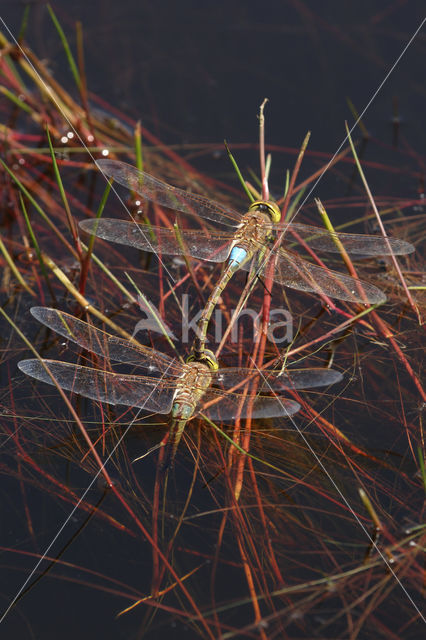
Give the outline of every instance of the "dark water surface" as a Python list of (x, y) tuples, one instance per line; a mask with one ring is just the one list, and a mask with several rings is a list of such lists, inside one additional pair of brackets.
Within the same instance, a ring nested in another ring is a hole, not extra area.
[[(349, 97), (360, 113), (373, 96), (424, 17), (423, 2), (279, 2), (206, 2), (189, 1), (152, 3), (129, 0), (94, 0), (87, 2), (77, 0), (72, 3), (51, 2), (71, 41), (75, 21), (80, 20), (84, 26), (87, 72), (90, 88), (126, 113), (142, 119), (151, 129), (157, 128), (169, 143), (230, 140), (234, 142), (255, 141), (258, 106), (268, 96), (268, 140), (275, 145), (298, 146), (307, 129), (312, 131), (312, 147), (333, 153), (343, 138), (343, 121), (352, 119), (346, 102)], [(424, 99), (423, 75), (424, 31), (415, 39), (369, 108), (365, 121), (372, 134), (390, 142), (394, 97), (399, 101), (399, 114), (410, 137), (423, 136), (425, 131), (418, 107)], [(61, 47), (42, 2), (34, 2), (29, 35), (37, 55), (45, 58), (64, 84), (67, 80)], [(20, 3), (2, 2), (2, 17), (12, 29), (17, 29)]]

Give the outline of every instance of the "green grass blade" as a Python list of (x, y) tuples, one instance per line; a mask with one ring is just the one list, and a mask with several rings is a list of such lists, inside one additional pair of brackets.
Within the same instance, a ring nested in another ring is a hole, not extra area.
[(22, 210), (27, 227), (31, 242), (34, 249), (40, 265), (41, 270), (47, 282), (48, 280), (48, 276), (42, 257), (41, 251), (39, 246), (31, 224), (25, 204), (22, 194), (20, 192), (20, 201)]
[(17, 280), (25, 290), (29, 293), (34, 296), (35, 294), (33, 290), (30, 287), (25, 281), (16, 266), (14, 262), (0, 236), (0, 253), (2, 253), (4, 258), (12, 272)]
[(138, 121), (135, 128), (134, 135), (135, 150), (136, 160), (136, 167), (141, 171), (143, 171), (143, 163), (142, 144), (141, 129), (141, 125), (140, 121)]
[(33, 114), (33, 109), (27, 104), (18, 98), (15, 94), (5, 87), (1, 85), (0, 90), (0, 92), (12, 102), (17, 106), (24, 111), (29, 114)]
[(46, 127), (46, 132), (55, 176), (58, 187), (59, 192), (63, 203), (67, 218), (69, 227), (73, 237), (78, 247), (78, 236), (75, 223), (73, 219), (66, 194), (63, 185), (62, 179), (59, 170), (57, 162), (56, 157), (52, 144), (48, 127)]
[(247, 187), (247, 186), (241, 173), (234, 157), (230, 150), (226, 140), (224, 142), (226, 150), (227, 150), (228, 156), (234, 168), (240, 181), (242, 186), (250, 201), (250, 202), (254, 202), (255, 200), (253, 196)]
[(77, 260), (79, 257), (73, 248), (63, 235), (52, 222), (43, 210), (30, 193), (13, 172), (9, 168), (0, 157), (0, 163), (9, 175), (17, 185), (21, 191), (28, 199), (38, 212), (42, 218), (55, 234), (67, 248)]
[(72, 54), (71, 50), (64, 32), (51, 6), (47, 4), (48, 11), (57, 31), (63, 46), (69, 65), (70, 69), (78, 88), (80, 91), (81, 85), (81, 80), (76, 63)]

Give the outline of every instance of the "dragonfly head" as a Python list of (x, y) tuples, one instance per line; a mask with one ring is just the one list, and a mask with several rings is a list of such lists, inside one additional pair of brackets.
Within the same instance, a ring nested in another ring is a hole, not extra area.
[(281, 212), (277, 204), (273, 202), (260, 200), (252, 203), (249, 208), (249, 211), (259, 211), (268, 215), (269, 215), (273, 223), (278, 223), (281, 218)]
[(214, 354), (211, 350), (207, 349), (203, 349), (199, 354), (194, 352), (189, 355), (186, 361), (187, 363), (194, 362), (200, 362), (208, 366), (211, 371), (216, 371), (220, 368), (217, 360)]

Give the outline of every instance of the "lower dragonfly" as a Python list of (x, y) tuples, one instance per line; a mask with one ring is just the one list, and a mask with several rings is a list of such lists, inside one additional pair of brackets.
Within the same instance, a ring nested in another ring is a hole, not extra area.
[(280, 224), (281, 212), (276, 203), (269, 201), (255, 201), (243, 215), (217, 202), (166, 184), (126, 163), (119, 161), (105, 159), (97, 161), (98, 168), (105, 174), (144, 198), (167, 208), (193, 215), (233, 228), (233, 232), (216, 230), (212, 231), (162, 228), (117, 219), (85, 220), (80, 223), (81, 228), (103, 239), (159, 254), (186, 255), (213, 262), (227, 262), (221, 277), (208, 300), (199, 321), (199, 335), (194, 347), (199, 355), (205, 348), (208, 325), (213, 311), (225, 286), (236, 271), (241, 269), (261, 275), (267, 272), (270, 259), (274, 260), (273, 280), (294, 289), (321, 294), (332, 298), (354, 302), (371, 303), (383, 303), (386, 299), (385, 294), (375, 286), (313, 264), (287, 249), (272, 247), (274, 239), (283, 232), (294, 240), (306, 242), (312, 249), (329, 252), (339, 252), (336, 240), (340, 241), (347, 253), (353, 255), (371, 256), (408, 254), (414, 251), (413, 245), (400, 239), (366, 235), (342, 233), (336, 235), (324, 229), (297, 223)]
[[(187, 420), (199, 413), (214, 421), (232, 421), (238, 417), (267, 418), (292, 416), (300, 410), (300, 404), (293, 400), (276, 394), (283, 391), (328, 386), (342, 380), (342, 374), (335, 370), (323, 368), (299, 369), (280, 371), (257, 371), (246, 368), (219, 368), (214, 355), (206, 349), (200, 360), (191, 356), (184, 363), (161, 352), (128, 340), (114, 336), (64, 312), (49, 307), (33, 307), (30, 312), (38, 321), (79, 346), (105, 359), (145, 369), (149, 375), (138, 375), (126, 374), (53, 360), (26, 359), (18, 363), (19, 370), (36, 379), (52, 385), (56, 383), (63, 389), (74, 392), (88, 398), (113, 405), (123, 405), (139, 408), (151, 413), (170, 414), (170, 433), (167, 445), (166, 464), (172, 463)], [(247, 391), (247, 386), (253, 382), (257, 390)]]

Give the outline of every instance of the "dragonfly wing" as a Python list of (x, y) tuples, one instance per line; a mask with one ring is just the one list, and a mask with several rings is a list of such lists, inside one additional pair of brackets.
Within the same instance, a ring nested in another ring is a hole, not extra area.
[[(171, 411), (176, 387), (168, 381), (141, 376), (123, 375), (73, 364), (51, 360), (43, 360), (61, 388), (81, 395), (92, 400), (108, 403), (112, 405), (122, 405), (140, 408), (150, 412), (166, 414)], [(21, 371), (38, 380), (51, 385), (55, 384), (38, 359), (29, 359), (18, 362), (18, 366)]]
[(235, 393), (231, 393), (225, 394), (220, 391), (212, 389), (208, 389), (202, 398), (202, 402), (199, 407), (199, 412), (207, 416), (213, 421), (219, 421), (234, 420), (239, 417), (246, 418), (250, 416), (254, 419), (261, 418), (286, 417), (292, 416), (299, 411), (300, 405), (296, 402), (287, 398), (277, 396), (247, 395)]
[(210, 233), (200, 230), (191, 230), (181, 229), (177, 232), (173, 229), (145, 225), (118, 219), (82, 220), (79, 225), (84, 231), (106, 240), (157, 254), (180, 255), (188, 255), (195, 258), (215, 262), (224, 262), (228, 257), (233, 239), (233, 235), (225, 233)]
[(324, 229), (312, 226), (296, 223), (290, 223), (284, 226), (275, 225), (277, 235), (284, 230), (285, 234), (285, 239), (287, 242), (293, 239), (300, 239), (307, 243), (312, 249), (328, 252), (339, 253), (339, 249), (338, 242), (340, 241), (347, 252), (352, 255), (377, 256), (394, 254), (395, 255), (403, 255), (412, 253), (415, 249), (413, 245), (397, 238), (385, 238), (380, 236), (357, 234), (342, 233), (334, 234)]
[[(373, 285), (328, 269), (315, 265), (296, 255), (280, 249), (271, 259), (275, 259), (275, 267), (273, 279), (277, 282), (294, 289), (322, 294), (332, 298), (354, 302), (368, 303), (373, 304), (386, 302), (386, 296), (382, 291)], [(270, 263), (264, 260), (258, 267), (254, 266), (256, 273), (262, 275), (269, 270)], [(253, 261), (242, 264), (242, 269), (249, 271), (253, 266)]]
[(195, 215), (229, 226), (236, 227), (241, 221), (241, 215), (231, 209), (205, 197), (182, 190), (167, 184), (151, 176), (124, 162), (105, 159), (97, 160), (97, 165), (103, 174), (113, 178), (120, 184), (137, 193), (147, 200), (152, 201), (162, 206), (188, 214)]
[(40, 322), (60, 335), (86, 349), (109, 360), (145, 368), (151, 373), (166, 374), (171, 377), (179, 377), (182, 373), (182, 366), (179, 362), (162, 353), (152, 349), (109, 334), (81, 320), (61, 311), (46, 307), (32, 307), (30, 312)]
[(332, 369), (322, 368), (300, 369), (286, 369), (284, 373), (278, 370), (260, 370), (244, 368), (223, 368), (214, 373), (213, 384), (217, 386), (221, 386), (226, 389), (231, 389), (238, 386), (243, 387), (247, 382), (256, 384), (256, 388), (259, 392), (280, 391), (291, 389), (306, 389), (329, 386), (338, 382), (343, 379), (343, 375), (338, 371)]

